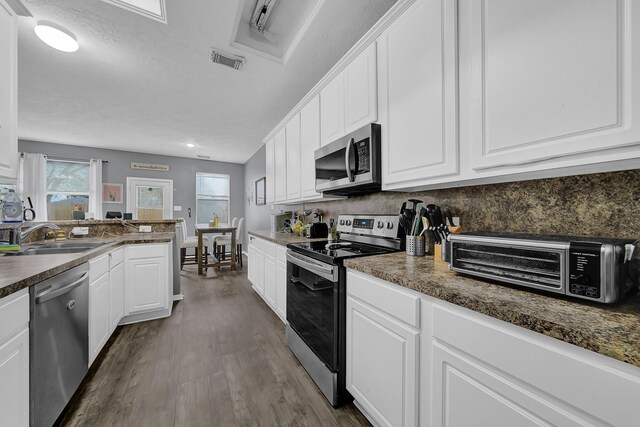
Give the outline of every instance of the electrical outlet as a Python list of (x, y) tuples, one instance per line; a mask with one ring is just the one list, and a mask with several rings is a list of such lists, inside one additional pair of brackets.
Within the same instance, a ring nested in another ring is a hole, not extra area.
[(85, 236), (89, 234), (89, 228), (87, 227), (74, 227), (72, 230), (72, 234), (75, 236)]
[(176, 212), (178, 212), (182, 211), (182, 206), (176, 205), (177, 206), (173, 206), (173, 210)]
[(152, 232), (152, 226), (148, 226), (140, 225), (139, 228), (139, 232), (144, 233), (148, 233)]

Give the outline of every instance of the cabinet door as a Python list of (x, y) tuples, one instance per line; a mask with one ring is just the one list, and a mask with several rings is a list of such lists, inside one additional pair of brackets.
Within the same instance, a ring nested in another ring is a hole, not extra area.
[(285, 202), (287, 197), (287, 182), (286, 133), (284, 128), (276, 133), (275, 140), (274, 158), (275, 170), (275, 202)]
[(247, 272), (248, 276), (248, 280), (255, 286), (255, 265), (256, 261), (255, 256), (255, 248), (251, 242), (254, 238), (250, 236), (250, 243), (248, 249), (248, 267)]
[(459, 169), (458, 149), (456, 1), (417, 0), (378, 40), (380, 117), (382, 137), (382, 153), (383, 189), (393, 189), (393, 185), (404, 186), (418, 185), (424, 179), (457, 174)]
[(321, 132), (321, 142), (323, 146), (345, 135), (344, 128), (344, 80), (342, 72), (320, 92), (320, 106), (321, 112), (320, 116)]
[(127, 260), (125, 268), (125, 314), (129, 315), (141, 312), (164, 309), (167, 307), (168, 291), (167, 262), (163, 256), (158, 258), (136, 259)]
[(265, 194), (267, 204), (273, 203), (275, 199), (275, 142), (273, 138), (267, 142), (265, 146), (266, 166), (266, 196)]
[(344, 93), (345, 123), (345, 133), (349, 133), (377, 120), (377, 108), (376, 43), (374, 42), (348, 65), (344, 71)]
[(276, 265), (276, 312), (282, 321), (286, 323), (286, 306), (287, 274), (286, 263), (279, 260), (277, 260)]
[(318, 195), (315, 189), (316, 182), (315, 177), (315, 152), (320, 146), (320, 105), (319, 96), (315, 96), (301, 111), (300, 116), (301, 152), (300, 158), (301, 178), (301, 194), (303, 198), (312, 198)]
[(288, 122), (285, 128), (286, 134), (286, 147), (287, 169), (286, 173), (287, 181), (287, 201), (293, 201), (301, 198), (300, 176), (300, 116), (298, 113)]
[(265, 300), (272, 308), (276, 308), (276, 263), (275, 258), (265, 255), (264, 258), (264, 296)]
[(109, 308), (110, 304), (110, 291), (109, 274), (105, 274), (89, 284), (89, 367), (91, 365), (108, 339), (112, 332)]
[(255, 250), (254, 253), (255, 262), (254, 271), (254, 288), (259, 295), (264, 296), (265, 291), (264, 289), (265, 283), (264, 260), (264, 255), (260, 250)]
[(6, 342), (0, 344), (0, 412), (2, 416), (0, 423), (4, 426), (29, 426), (29, 330), (26, 328)]
[(0, 150), (2, 154), (0, 158), (0, 182), (14, 183), (17, 178), (18, 172), (17, 118), (17, 20), (12, 10), (4, 0), (0, 0)]
[(482, 427), (507, 426), (542, 426), (555, 425), (580, 427), (593, 424), (585, 419), (581, 420), (577, 417), (572, 417), (559, 407), (555, 407), (540, 396), (527, 392), (517, 385), (502, 377), (499, 372), (488, 369), (442, 345), (436, 343), (433, 348), (433, 425), (445, 425), (451, 427), (463, 427), (467, 426)]
[(124, 315), (124, 264), (122, 262), (110, 270), (109, 274), (110, 290), (110, 320), (111, 332), (115, 329)]
[(470, 127), (471, 167), (477, 171), (495, 167), (524, 165), (555, 158), (632, 145), (640, 145), (640, 91), (630, 87), (640, 79), (637, 44), (640, 40), (640, 11), (634, 1), (592, 0), (585, 8), (585, 2), (578, 0), (553, 1), (462, 0), (460, 4), (461, 18), (460, 35), (464, 48), (460, 58), (469, 58), (460, 74), (470, 76), (468, 122), (462, 125)]
[(370, 416), (374, 418), (374, 422), (383, 426), (415, 426), (418, 420), (418, 348), (419, 332), (406, 326), (349, 296), (347, 300), (347, 351), (346, 384), (349, 391)]

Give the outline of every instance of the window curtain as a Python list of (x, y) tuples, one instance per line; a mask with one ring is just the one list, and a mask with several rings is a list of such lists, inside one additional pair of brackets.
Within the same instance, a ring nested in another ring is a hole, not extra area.
[(19, 167), (19, 174), (17, 190), (19, 194), (24, 202), (26, 207), (29, 207), (28, 197), (32, 201), (36, 221), (47, 221), (47, 160), (46, 156), (42, 154), (22, 153), (20, 158)]
[(102, 172), (102, 159), (90, 159), (89, 164), (89, 176), (90, 180), (89, 187), (89, 204), (88, 211), (94, 213), (96, 219), (103, 219), (102, 201), (103, 199)]

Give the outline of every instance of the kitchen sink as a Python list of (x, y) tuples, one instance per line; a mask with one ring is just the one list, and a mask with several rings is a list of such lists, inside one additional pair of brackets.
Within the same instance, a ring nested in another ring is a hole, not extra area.
[(63, 254), (68, 254), (85, 252), (112, 243), (111, 241), (103, 242), (84, 242), (67, 241), (63, 242), (43, 243), (30, 244), (25, 246), (18, 252), (6, 252), (1, 255), (5, 256), (34, 255)]

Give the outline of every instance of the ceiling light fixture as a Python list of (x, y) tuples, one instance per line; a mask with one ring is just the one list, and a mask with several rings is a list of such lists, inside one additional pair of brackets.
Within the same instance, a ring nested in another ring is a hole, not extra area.
[(186, 143), (186, 146), (189, 148), (194, 148), (195, 146), (195, 144), (193, 143)]
[(53, 48), (65, 52), (74, 52), (79, 49), (79, 45), (75, 36), (75, 35), (65, 28), (57, 24), (47, 21), (39, 21), (33, 30), (36, 34), (44, 43)]

